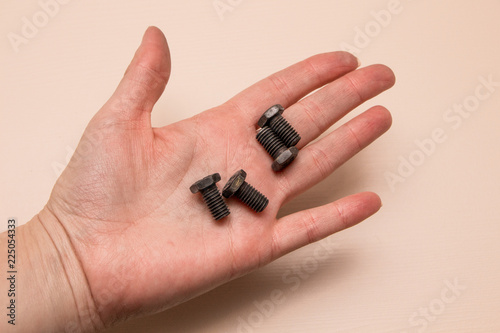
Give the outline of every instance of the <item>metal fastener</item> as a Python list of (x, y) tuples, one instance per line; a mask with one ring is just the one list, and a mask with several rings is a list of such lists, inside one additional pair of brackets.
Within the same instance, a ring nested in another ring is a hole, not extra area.
[(219, 220), (229, 215), (230, 212), (219, 191), (217, 187), (216, 183), (220, 181), (221, 177), (219, 173), (215, 173), (204, 178), (196, 182), (190, 187), (190, 191), (193, 193), (201, 192), (202, 196), (210, 211), (215, 220)]
[(273, 130), (269, 126), (265, 126), (259, 130), (257, 134), (257, 139), (263, 146), (270, 155), (274, 158), (274, 162), (272, 164), (272, 169), (275, 171), (279, 171), (283, 169), (287, 166), (297, 157), (298, 153), (298, 149), (293, 146), (288, 148)]
[(269, 126), (282, 140), (287, 147), (295, 146), (300, 141), (301, 137), (296, 131), (282, 115), (285, 109), (279, 103), (266, 110), (259, 120), (257, 124), (261, 127)]
[(225, 198), (229, 198), (234, 195), (244, 203), (255, 211), (260, 212), (264, 210), (268, 206), (269, 200), (261, 193), (245, 181), (247, 175), (245, 171), (241, 169), (234, 174), (227, 182), (223, 189), (222, 194)]

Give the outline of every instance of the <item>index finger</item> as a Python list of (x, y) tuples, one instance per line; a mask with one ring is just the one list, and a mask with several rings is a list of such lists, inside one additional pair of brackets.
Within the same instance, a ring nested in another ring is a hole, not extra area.
[(293, 104), (309, 93), (342, 76), (356, 69), (359, 65), (358, 59), (350, 53), (340, 51), (315, 55), (269, 76), (246, 89), (227, 102), (239, 110), (247, 116), (256, 122), (266, 109), (275, 104), (280, 104), (285, 108)]

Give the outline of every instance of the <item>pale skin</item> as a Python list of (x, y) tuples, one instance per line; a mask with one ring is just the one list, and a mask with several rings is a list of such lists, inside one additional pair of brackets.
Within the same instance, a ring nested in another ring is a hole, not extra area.
[[(391, 122), (390, 113), (382, 106), (373, 107), (342, 125), (318, 141), (311, 142), (355, 107), (393, 86), (395, 79), (391, 70), (381, 64), (360, 68), (356, 58), (344, 51), (316, 55), (274, 74), (243, 91), (224, 104), (177, 123), (158, 128), (151, 127), (151, 111), (167, 85), (171, 67), (169, 51), (165, 38), (159, 29), (150, 27), (114, 94), (89, 122), (74, 156), (57, 182), (44, 209), (30, 221), (17, 229), (18, 293), (16, 327), (10, 326), (4, 318), (0, 324), (1, 332), (95, 332), (131, 317), (164, 310), (265, 265), (289, 252), (359, 223), (379, 210), (382, 203), (376, 194), (368, 192), (355, 194), (325, 205), (299, 212), (277, 219), (278, 210), (289, 200), (316, 184), (389, 129)], [(249, 174), (247, 180), (269, 198), (269, 206), (261, 213), (256, 213), (235, 199), (228, 200), (231, 214), (220, 222), (213, 220), (200, 194), (191, 194), (188, 187), (197, 180), (215, 172), (222, 174), (219, 189), (235, 171), (242, 168)], [(301, 135), (299, 157), (281, 173), (272, 172), (272, 160), (255, 138), (257, 119), (269, 106), (280, 103), (286, 108), (286, 117)], [(2, 304), (6, 304), (7, 281), (0, 281)], [(5, 232), (0, 238), (0, 249), (7, 248), (7, 236)], [(1, 267), (6, 267), (6, 258), (2, 255)]]

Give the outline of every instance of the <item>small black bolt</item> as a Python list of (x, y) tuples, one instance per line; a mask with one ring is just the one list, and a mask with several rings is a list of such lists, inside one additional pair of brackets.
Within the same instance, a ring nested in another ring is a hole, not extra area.
[(300, 141), (301, 137), (296, 131), (282, 115), (285, 109), (279, 103), (266, 110), (259, 120), (257, 124), (261, 127), (268, 126), (275, 131), (282, 140), (287, 147), (295, 146)]
[(257, 139), (263, 146), (266, 150), (274, 159), (274, 161), (271, 168), (275, 171), (279, 171), (283, 169), (287, 166), (297, 157), (298, 153), (298, 149), (293, 146), (288, 148), (273, 130), (269, 126), (265, 126), (259, 130), (257, 134)]
[(243, 202), (255, 211), (260, 212), (264, 210), (268, 206), (269, 200), (261, 193), (245, 181), (247, 175), (245, 171), (241, 169), (234, 174), (227, 182), (223, 189), (222, 194), (225, 198), (229, 198), (234, 195)]
[(216, 183), (220, 181), (221, 177), (219, 173), (215, 173), (204, 178), (196, 182), (190, 187), (190, 191), (193, 193), (201, 192), (204, 200), (211, 212), (215, 220), (219, 220), (229, 215), (230, 212), (221, 195), (216, 185)]

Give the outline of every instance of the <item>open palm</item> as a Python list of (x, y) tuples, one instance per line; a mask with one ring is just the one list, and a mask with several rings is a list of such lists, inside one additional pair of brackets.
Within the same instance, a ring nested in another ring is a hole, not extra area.
[[(393, 73), (386, 66), (378, 65), (358, 69), (357, 59), (348, 53), (340, 52), (317, 55), (273, 75), (252, 86), (222, 105), (180, 122), (160, 128), (151, 128), (150, 112), (163, 91), (170, 73), (170, 58), (167, 44), (163, 35), (157, 28), (149, 28), (134, 58), (115, 93), (90, 122), (72, 159), (56, 184), (46, 208), (58, 219), (66, 232), (79, 260), (99, 316), (106, 325), (123, 318), (142, 313), (151, 313), (179, 303), (263, 265), (293, 250), (360, 222), (380, 208), (380, 199), (374, 193), (363, 193), (347, 197), (330, 204), (276, 219), (277, 212), (284, 203), (325, 178), (339, 166), (391, 127), (390, 113), (382, 107), (374, 107), (340, 127), (319, 141), (307, 145), (353, 108), (395, 84)], [(237, 200), (228, 199), (231, 215), (219, 221), (214, 221), (200, 195), (190, 193), (189, 186), (197, 180), (217, 171), (222, 175), (219, 189), (237, 169), (244, 169), (248, 174), (247, 181), (269, 198), (269, 206), (261, 213), (256, 213)], [(286, 108), (285, 115), (303, 138), (297, 146), (301, 150), (296, 160), (282, 172), (273, 172), (271, 168), (272, 159), (255, 139), (257, 119), (269, 106), (280, 103)], [(319, 87), (323, 87), (313, 94), (302, 98)]]

